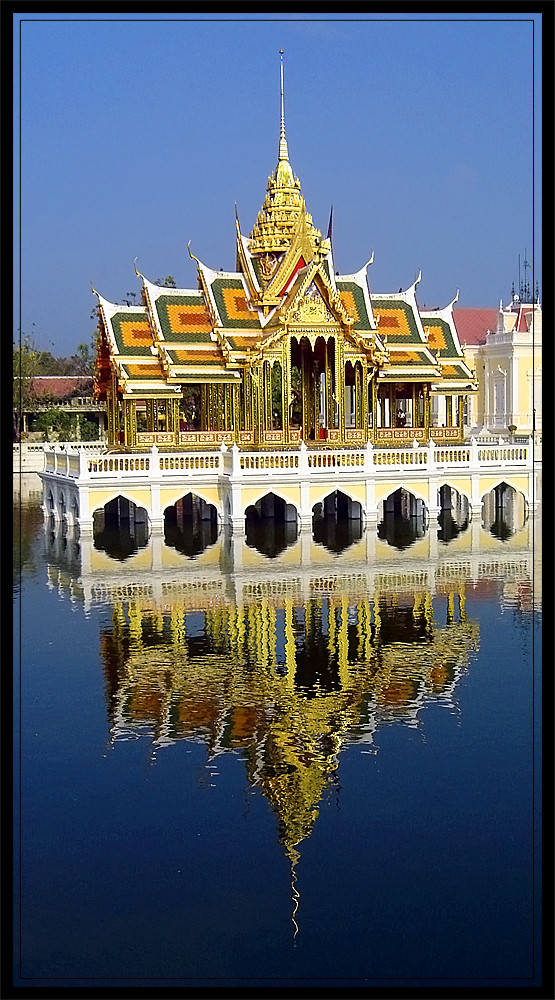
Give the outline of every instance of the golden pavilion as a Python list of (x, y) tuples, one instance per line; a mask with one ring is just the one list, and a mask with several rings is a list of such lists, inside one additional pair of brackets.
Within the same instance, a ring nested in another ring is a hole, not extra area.
[(321, 446), (404, 446), (415, 441), (457, 443), (464, 439), (464, 417), (468, 394), (477, 391), (475, 374), (469, 367), (454, 324), (453, 307), (457, 297), (442, 310), (420, 311), (415, 297), (419, 278), (408, 288), (395, 294), (371, 291), (367, 275), (369, 261), (355, 274), (341, 275), (335, 271), (330, 226), (326, 236), (315, 226), (290, 163), (285, 131), (282, 57), (281, 66), (281, 122), (277, 165), (267, 184), (266, 196), (249, 236), (242, 233), (236, 213), (236, 272), (215, 271), (188, 252), (197, 264), (198, 288), (189, 290), (152, 282), (135, 268), (142, 285), (142, 305), (115, 304), (98, 295), (98, 340), (95, 394), (107, 404), (108, 448), (140, 452), (153, 446), (170, 450), (237, 444), (240, 448), (275, 449), (316, 442)]

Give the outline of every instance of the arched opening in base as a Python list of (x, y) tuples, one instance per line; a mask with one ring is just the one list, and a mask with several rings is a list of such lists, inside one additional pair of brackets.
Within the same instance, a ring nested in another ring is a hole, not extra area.
[(484, 496), (483, 501), (482, 516), (484, 529), (489, 532), (495, 537), (503, 541), (509, 538), (517, 531), (523, 528), (528, 518), (528, 505), (525, 496), (504, 481)]
[(147, 545), (149, 535), (148, 518), (147, 511), (124, 496), (119, 495), (93, 513), (93, 536), (95, 548), (105, 552), (113, 558), (123, 561)]
[(440, 489), (438, 495), (440, 511), (438, 518), (438, 540), (446, 543), (457, 537), (468, 528), (470, 521), (470, 506), (467, 498), (448, 484), (444, 484)]
[(343, 551), (353, 544), (361, 539), (363, 532), (363, 513), (361, 503), (353, 499), (339, 490), (335, 490), (313, 507), (313, 536), (315, 541), (323, 545), (331, 551), (338, 553)]
[(385, 540), (392, 547), (403, 550), (409, 547), (420, 538), (424, 537), (428, 520), (427, 510), (424, 501), (403, 488), (399, 488), (379, 504), (378, 538)]
[(164, 539), (167, 545), (190, 557), (194, 557), (216, 542), (218, 535), (218, 517), (216, 507), (197, 495), (189, 493), (177, 500), (175, 504), (167, 508), (164, 513)]
[(247, 545), (270, 557), (275, 557), (296, 541), (298, 530), (298, 520), (297, 511), (294, 505), (288, 503), (282, 498), (270, 492), (247, 508), (245, 514), (245, 539)]

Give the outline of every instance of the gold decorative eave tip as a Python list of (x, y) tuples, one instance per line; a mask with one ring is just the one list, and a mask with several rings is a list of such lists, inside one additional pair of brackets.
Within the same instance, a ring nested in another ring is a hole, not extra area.
[(190, 248), (191, 244), (191, 240), (189, 240), (187, 245), (188, 251), (191, 258), (192, 259), (196, 261), (200, 269), (201, 267), (202, 269), (202, 264), (198, 258), (193, 254)]

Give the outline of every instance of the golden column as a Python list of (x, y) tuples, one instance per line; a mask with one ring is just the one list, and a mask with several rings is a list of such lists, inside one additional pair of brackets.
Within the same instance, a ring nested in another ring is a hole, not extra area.
[(335, 392), (336, 402), (338, 409), (338, 420), (339, 438), (342, 443), (345, 439), (345, 404), (344, 400), (345, 392), (345, 368), (343, 344), (341, 340), (337, 340), (335, 347)]
[(464, 413), (465, 397), (461, 394), (459, 394), (458, 399), (458, 426), (459, 436), (461, 440), (464, 438)]
[(135, 400), (125, 397), (123, 401), (124, 444), (128, 448), (132, 447), (136, 442), (136, 423), (134, 426)]

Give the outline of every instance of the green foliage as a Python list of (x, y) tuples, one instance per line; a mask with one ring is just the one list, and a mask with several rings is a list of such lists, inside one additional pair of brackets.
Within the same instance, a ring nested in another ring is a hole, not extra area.
[(37, 356), (37, 364), (36, 375), (41, 375), (45, 376), (52, 375), (56, 375), (60, 374), (59, 370), (60, 366), (60, 359), (56, 358), (48, 351), (42, 351)]
[(17, 346), (14, 341), (13, 348), (13, 431), (15, 440), (19, 440), (23, 411), (32, 409), (34, 401), (34, 392), (33, 379), (37, 373), (38, 353), (32, 344), (28, 336), (25, 336)]
[(58, 408), (53, 407), (39, 414), (34, 423), (35, 429), (43, 432), (43, 438), (45, 441), (50, 440), (50, 436), (54, 431), (62, 440), (72, 440), (71, 433), (73, 429), (72, 424), (72, 419), (69, 414)]
[(80, 438), (84, 441), (94, 441), (98, 439), (99, 430), (97, 425), (92, 421), (86, 418), (80, 420)]
[(92, 441), (98, 439), (98, 427), (95, 422), (77, 415), (68, 412), (56, 407), (51, 407), (50, 409), (39, 414), (36, 418), (34, 424), (34, 429), (42, 432), (44, 441), (48, 441), (55, 435), (59, 440), (68, 441)]

